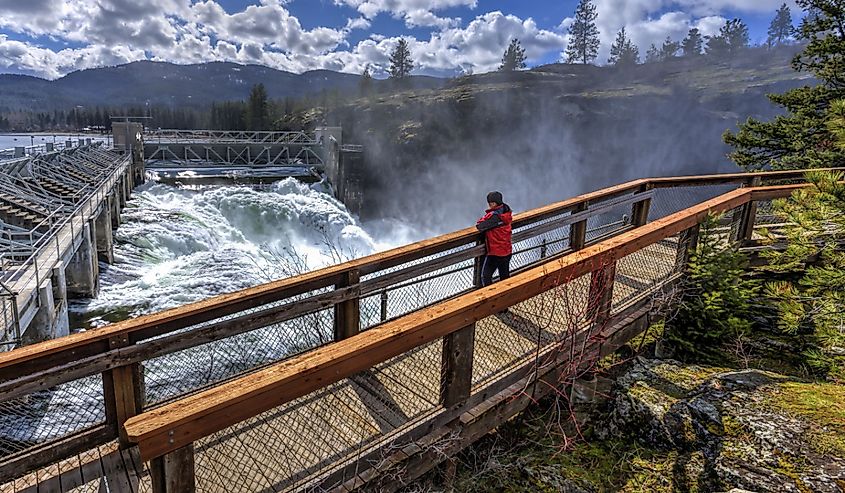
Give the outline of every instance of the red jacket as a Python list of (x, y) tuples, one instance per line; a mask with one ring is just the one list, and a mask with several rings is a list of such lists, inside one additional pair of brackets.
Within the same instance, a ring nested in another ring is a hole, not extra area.
[(478, 220), (476, 226), (478, 230), (485, 233), (486, 246), (488, 255), (505, 257), (512, 254), (512, 212), (510, 208), (506, 203), (487, 210), (485, 216)]

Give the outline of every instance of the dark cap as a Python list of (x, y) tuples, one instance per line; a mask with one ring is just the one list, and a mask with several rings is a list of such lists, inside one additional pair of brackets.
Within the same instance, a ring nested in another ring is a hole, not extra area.
[(487, 202), (490, 203), (503, 204), (503, 198), (502, 193), (497, 191), (494, 191), (487, 194)]

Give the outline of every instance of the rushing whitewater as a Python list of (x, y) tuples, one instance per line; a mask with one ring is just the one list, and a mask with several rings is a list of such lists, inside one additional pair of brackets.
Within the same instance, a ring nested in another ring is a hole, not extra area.
[(219, 294), (233, 291), (370, 253), (391, 246), (394, 242), (377, 242), (363, 229), (341, 203), (320, 189), (320, 185), (308, 185), (291, 178), (274, 184), (266, 191), (240, 186), (228, 186), (191, 190), (160, 184), (149, 183), (136, 189), (121, 217), (121, 225), (115, 232), (115, 264), (101, 264), (101, 289), (98, 298), (72, 308), (89, 321), (85, 325), (95, 325), (174, 307)]

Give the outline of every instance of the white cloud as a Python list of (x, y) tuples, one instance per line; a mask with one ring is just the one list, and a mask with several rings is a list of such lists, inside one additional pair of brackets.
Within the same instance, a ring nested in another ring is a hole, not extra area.
[(24, 72), (28, 72), (50, 78), (55, 78), (71, 71), (89, 68), (117, 65), (144, 59), (146, 54), (141, 50), (134, 50), (125, 46), (118, 45), (113, 47), (99, 46), (90, 46), (79, 49), (64, 49), (57, 52), (22, 42), (8, 39), (6, 35), (0, 34), (0, 67), (12, 68)]
[(479, 0), (334, 0), (334, 4), (348, 6), (356, 9), (360, 14), (369, 19), (376, 17), (379, 13), (387, 13), (398, 19), (404, 19), (406, 26), (411, 27), (432, 27), (442, 29), (460, 26), (461, 19), (456, 18), (440, 17), (434, 13), (439, 10), (458, 7), (476, 8)]
[[(467, 21), (442, 14), (450, 8), (478, 8), (479, 0), (333, 0), (334, 4), (355, 9), (360, 15), (346, 19), (345, 25), (304, 28), (299, 19), (288, 10), (290, 0), (261, 0), (240, 10), (228, 11), (214, 0), (0, 0), (0, 29), (24, 35), (24, 42), (0, 37), (0, 67), (51, 78), (79, 69), (147, 58), (180, 63), (197, 63), (214, 60), (264, 64), (279, 69), (297, 72), (321, 68), (359, 73), (370, 63), (377, 72), (386, 70), (389, 54), (400, 38), (376, 32), (354, 45), (349, 42), (353, 31), (371, 29), (372, 19), (383, 13), (402, 21), (409, 28), (430, 28), (427, 39), (408, 38), (419, 73), (480, 72), (496, 68), (509, 41), (518, 37), (534, 64), (565, 49), (569, 17), (550, 29), (541, 29), (534, 20), (496, 11), (480, 14)], [(741, 12), (773, 12), (784, 0), (595, 0), (599, 15), (597, 22), (602, 43), (599, 62), (604, 63), (615, 34), (624, 25), (643, 54), (650, 43), (660, 44), (667, 35), (680, 40), (691, 27), (698, 27), (706, 35), (715, 33), (724, 22), (726, 9)], [(36, 44), (36, 37), (46, 37), (71, 47), (50, 49)]]

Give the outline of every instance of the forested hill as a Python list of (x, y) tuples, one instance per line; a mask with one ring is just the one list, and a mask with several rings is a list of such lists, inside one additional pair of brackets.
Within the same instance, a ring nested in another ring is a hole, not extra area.
[[(22, 75), (0, 74), (0, 113), (19, 111), (49, 112), (81, 106), (118, 107), (140, 106), (199, 107), (209, 106), (213, 102), (245, 100), (254, 85), (261, 83), (267, 88), (268, 96), (273, 99), (296, 98), (319, 94), (325, 91), (343, 92), (357, 89), (361, 76), (324, 70), (311, 71), (300, 74), (281, 71), (263, 66), (217, 62), (187, 65), (147, 61), (140, 61), (123, 65), (77, 71), (53, 81)], [(413, 77), (414, 87), (428, 88), (440, 86), (442, 80), (429, 77)], [(373, 81), (376, 87), (384, 81)]]

